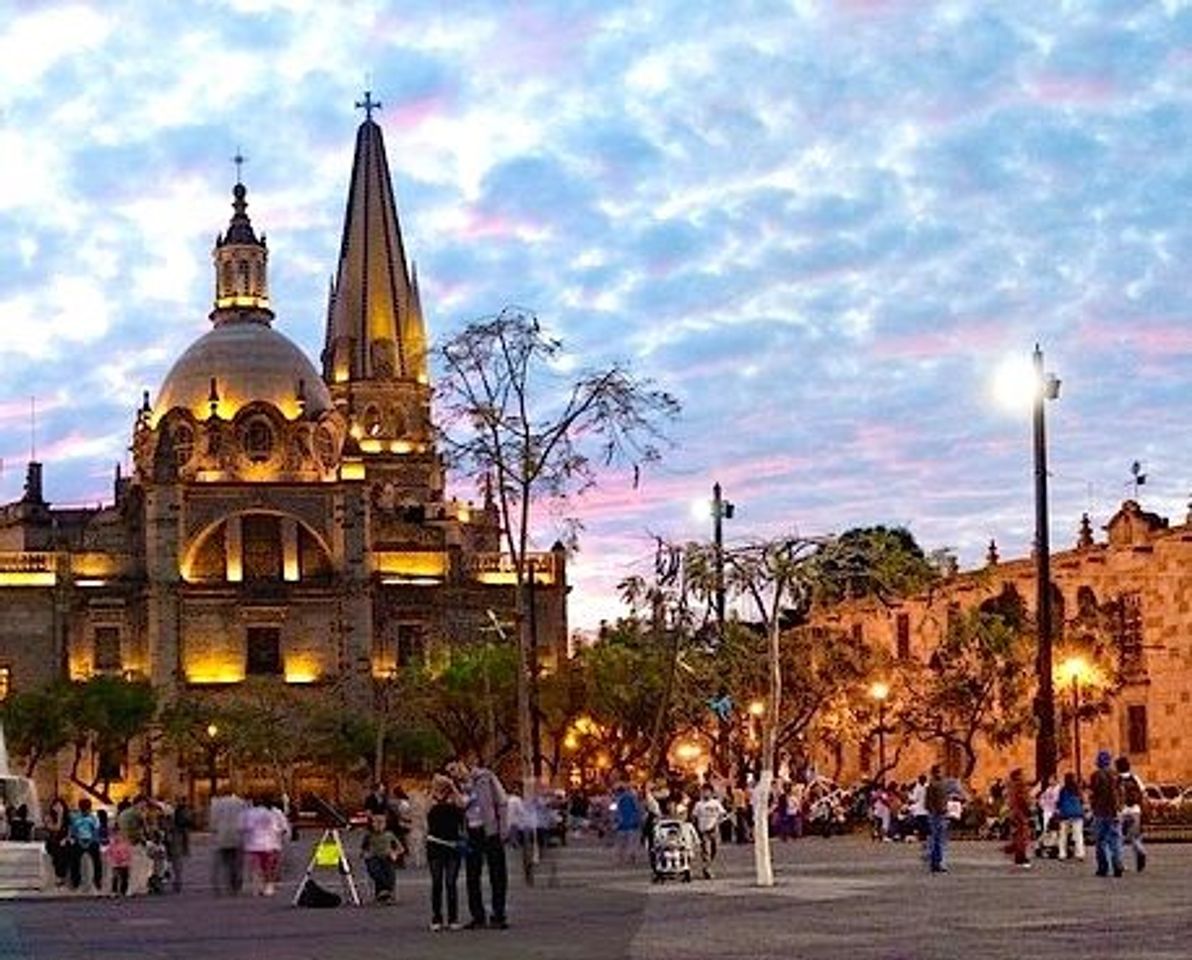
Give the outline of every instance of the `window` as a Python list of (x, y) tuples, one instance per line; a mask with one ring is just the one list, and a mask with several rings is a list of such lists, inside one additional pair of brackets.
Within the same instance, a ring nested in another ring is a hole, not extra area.
[(247, 650), (246, 673), (250, 675), (280, 675), (282, 671), (280, 628), (265, 626), (250, 626), (247, 630)]
[(195, 437), (194, 432), (189, 426), (183, 424), (176, 429), (173, 435), (175, 460), (176, 465), (183, 466), (190, 460), (193, 453)]
[(896, 616), (896, 658), (901, 659), (910, 659), (910, 623), (909, 614), (899, 612)]
[(397, 641), (397, 662), (399, 666), (406, 666), (422, 662), (424, 651), (424, 644), (421, 628), (415, 624), (400, 624), (398, 628)]
[(282, 579), (283, 569), (283, 558), (280, 517), (264, 514), (246, 514), (241, 519), (243, 578), (249, 581), (277, 581)]
[(11, 667), (5, 665), (0, 667), (0, 701), (6, 700), (11, 692)]
[(120, 672), (122, 668), (122, 660), (119, 628), (114, 626), (97, 626), (94, 630), (93, 669), (97, 672)]
[(244, 447), (247, 455), (252, 462), (264, 462), (270, 459), (274, 444), (273, 431), (269, 423), (262, 418), (257, 418), (250, 421), (245, 432)]
[(1148, 753), (1148, 728), (1147, 709), (1145, 705), (1132, 705), (1127, 707), (1127, 750), (1130, 755)]

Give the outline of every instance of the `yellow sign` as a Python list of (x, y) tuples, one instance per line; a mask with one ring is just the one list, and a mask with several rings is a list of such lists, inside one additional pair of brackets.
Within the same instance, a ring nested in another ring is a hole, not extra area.
[(338, 837), (326, 837), (318, 843), (315, 853), (315, 865), (321, 867), (339, 867), (343, 856), (343, 851)]

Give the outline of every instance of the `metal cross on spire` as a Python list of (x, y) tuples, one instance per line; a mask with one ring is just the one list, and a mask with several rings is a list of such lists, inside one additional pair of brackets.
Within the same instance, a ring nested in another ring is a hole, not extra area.
[(238, 185), (242, 183), (242, 167), (246, 159), (238, 147), (236, 154), (233, 156), (232, 161), (235, 165), (237, 178), (236, 182)]
[(355, 108), (364, 110), (366, 114), (366, 120), (371, 120), (371, 114), (374, 109), (378, 110), (382, 108), (381, 102), (373, 100), (371, 94), (371, 90), (366, 90), (364, 94), (364, 99), (355, 103)]

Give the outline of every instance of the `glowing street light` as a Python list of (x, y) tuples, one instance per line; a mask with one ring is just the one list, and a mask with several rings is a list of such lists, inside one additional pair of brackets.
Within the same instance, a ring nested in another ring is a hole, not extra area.
[(1045, 372), (1043, 353), (1037, 344), (1029, 365), (1011, 360), (1000, 367), (995, 379), (995, 392), (1004, 403), (1021, 409), (1029, 400), (1032, 410), (1035, 494), (1035, 545), (1037, 598), (1036, 607), (1037, 635), (1036, 677), (1038, 688), (1035, 705), (1038, 728), (1036, 743), (1036, 781), (1041, 782), (1055, 774), (1057, 762), (1051, 623), (1050, 561), (1045, 419), (1045, 402), (1059, 398), (1060, 380), (1053, 374)]
[(1071, 685), (1073, 704), (1073, 743), (1076, 778), (1078, 783), (1082, 782), (1082, 759), (1080, 730), (1080, 689), (1082, 681), (1087, 685), (1093, 676), (1093, 672), (1087, 662), (1081, 656), (1070, 656), (1059, 665), (1058, 673), (1062, 679), (1067, 680)]
[(884, 776), (886, 765), (885, 742), (885, 704), (890, 692), (889, 685), (882, 681), (876, 681), (869, 687), (869, 696), (878, 703), (878, 721), (879, 775)]
[(765, 712), (765, 703), (761, 700), (754, 700), (749, 704), (748, 711), (751, 716), (757, 718), (764, 716)]

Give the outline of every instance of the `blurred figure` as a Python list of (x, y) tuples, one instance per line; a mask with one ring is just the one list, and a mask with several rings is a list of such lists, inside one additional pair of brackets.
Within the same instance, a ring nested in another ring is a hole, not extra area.
[(1025, 869), (1031, 868), (1028, 852), (1031, 836), (1031, 804), (1028, 787), (1021, 769), (1016, 767), (1010, 774), (1009, 789), (1010, 838), (1005, 848), (1006, 852), (1012, 856), (1014, 864)]
[(1065, 776), (1063, 785), (1059, 793), (1057, 803), (1057, 815), (1060, 821), (1058, 858), (1062, 860), (1067, 859), (1071, 848), (1075, 859), (1081, 861), (1085, 860), (1084, 827), (1084, 806), (1083, 795), (1074, 773), (1068, 772)]
[(68, 841), (69, 835), (69, 810), (64, 800), (56, 796), (51, 803), (45, 816), (44, 828), (46, 832), (45, 849), (51, 860), (55, 876), (56, 886), (63, 886), (66, 882), (69, 873), (70, 857)]
[(446, 900), (446, 922), (448, 930), (460, 929), (459, 918), (457, 880), (462, 858), (461, 851), (466, 841), (464, 810), (465, 800), (450, 777), (436, 774), (432, 781), (430, 797), (431, 805), (427, 811), (426, 856), (431, 875), (431, 898), (432, 918), (430, 929), (435, 932), (444, 929), (444, 897)]
[(1118, 776), (1122, 802), (1121, 809), (1121, 829), (1124, 843), (1128, 843), (1134, 851), (1137, 872), (1142, 872), (1147, 864), (1147, 852), (1143, 843), (1142, 828), (1143, 808), (1145, 801), (1144, 787), (1139, 777), (1131, 771), (1129, 759), (1124, 755), (1117, 758), (1115, 765)]
[[(465, 821), (468, 843), (465, 864), (469, 911), (472, 917), (467, 927), (474, 929), (490, 926), (497, 929), (507, 929), (506, 904), (508, 873), (504, 844), (509, 828), (507, 794), (495, 773), (478, 764), (469, 769), (463, 763), (455, 762), (449, 766), (449, 771), (466, 796)], [(491, 913), (486, 915), (481, 884), (484, 869), (488, 869), (491, 898)]]
[(289, 831), (288, 823), (280, 811), (275, 809), (269, 800), (262, 799), (244, 812), (242, 822), (244, 838), (244, 850), (250, 865), (250, 878), (254, 894), (272, 897), (276, 891), (276, 883), (283, 841)]
[(82, 862), (85, 857), (90, 859), (92, 867), (92, 884), (95, 892), (102, 892), (102, 862), (100, 854), (99, 833), (99, 820), (92, 811), (91, 799), (83, 797), (79, 802), (77, 811), (70, 815), (69, 826), (70, 860), (70, 885), (73, 890), (78, 890), (82, 882)]
[(211, 802), (209, 825), (214, 840), (213, 877), (213, 886), (216, 894), (227, 893), (235, 896), (241, 892), (243, 885), (243, 866), (242, 823), (246, 805), (244, 800), (226, 787)]
[(114, 896), (125, 897), (129, 895), (130, 883), (130, 870), (133, 849), (127, 838), (120, 830), (118, 826), (113, 826), (107, 853), (112, 872), (111, 890)]
[(643, 818), (641, 808), (635, 793), (627, 783), (621, 781), (616, 788), (613, 801), (614, 828), (616, 840), (616, 859), (619, 864), (636, 863)]
[(9, 839), (16, 842), (28, 842), (32, 840), (33, 824), (29, 816), (27, 804), (21, 803), (9, 817)]
[(166, 852), (169, 860), (173, 891), (177, 893), (182, 890), (184, 860), (190, 855), (190, 833), (194, 826), (193, 814), (184, 798), (177, 798), (168, 822), (164, 823)]

